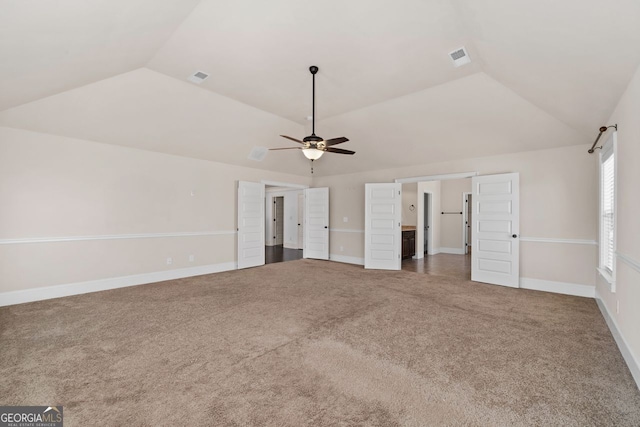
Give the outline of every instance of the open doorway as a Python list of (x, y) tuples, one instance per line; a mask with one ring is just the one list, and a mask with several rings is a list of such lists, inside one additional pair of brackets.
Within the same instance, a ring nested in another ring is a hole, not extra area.
[(303, 189), (267, 185), (265, 189), (265, 264), (302, 259), (304, 246), (302, 228), (304, 221), (304, 203), (299, 202), (304, 200)]
[(470, 223), (468, 206), (470, 202), (471, 184), (471, 179), (455, 177), (450, 179), (436, 179), (417, 182), (416, 195), (403, 200), (403, 212), (415, 203), (416, 208), (416, 245), (414, 257), (402, 260), (402, 270), (434, 274), (445, 274), (454, 275), (468, 280), (471, 276), (471, 261), (468, 249), (471, 244), (469, 233), (471, 229), (467, 227)]

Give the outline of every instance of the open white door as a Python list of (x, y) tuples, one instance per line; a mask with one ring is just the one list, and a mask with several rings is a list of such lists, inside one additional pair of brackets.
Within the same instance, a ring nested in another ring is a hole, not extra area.
[(305, 200), (305, 207), (304, 211), (305, 219), (304, 228), (305, 242), (303, 252), (303, 258), (311, 258), (329, 260), (329, 188), (310, 188), (304, 190)]
[(382, 183), (380, 184), (365, 184), (365, 269), (401, 270), (401, 265), (401, 189), (402, 183)]
[(478, 176), (472, 178), (472, 224), (472, 263), (471, 280), (480, 282), (513, 287), (519, 287), (519, 173), (514, 173), (496, 175)]
[(265, 263), (265, 185), (261, 183), (245, 182), (239, 180), (238, 187), (238, 269), (264, 265)]

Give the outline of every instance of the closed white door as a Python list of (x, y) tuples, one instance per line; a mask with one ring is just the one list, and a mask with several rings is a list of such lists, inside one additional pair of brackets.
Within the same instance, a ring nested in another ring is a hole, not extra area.
[(514, 173), (472, 177), (472, 212), (471, 216), (472, 228), (472, 265), (471, 280), (480, 282), (513, 287), (519, 287), (519, 173)]
[(305, 239), (305, 243), (303, 251), (303, 258), (311, 258), (329, 260), (329, 188), (312, 188), (304, 190), (305, 198), (305, 223), (304, 227)]
[(401, 222), (401, 183), (384, 183), (382, 184), (365, 184), (365, 269), (401, 270), (401, 247), (402, 243)]
[(240, 181), (238, 185), (238, 269), (264, 265), (265, 263), (265, 185), (261, 183), (246, 182)]

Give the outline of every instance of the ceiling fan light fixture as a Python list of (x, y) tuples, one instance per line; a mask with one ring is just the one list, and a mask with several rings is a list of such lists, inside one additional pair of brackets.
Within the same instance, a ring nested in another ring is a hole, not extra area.
[(323, 155), (324, 151), (316, 149), (317, 148), (303, 148), (302, 151), (306, 158), (310, 159), (311, 160), (316, 160), (318, 159)]

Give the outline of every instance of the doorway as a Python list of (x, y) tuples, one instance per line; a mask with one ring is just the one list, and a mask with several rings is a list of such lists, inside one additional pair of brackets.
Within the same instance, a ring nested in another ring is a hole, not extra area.
[(417, 193), (413, 202), (417, 207), (416, 258), (402, 261), (402, 270), (434, 274), (450, 274), (465, 280), (470, 280), (471, 260), (467, 252), (467, 230), (465, 219), (467, 214), (466, 201), (467, 193), (471, 193), (471, 178), (455, 176), (451, 178), (442, 178), (417, 182)]
[(301, 259), (303, 255), (303, 243), (299, 233), (304, 217), (304, 208), (299, 206), (300, 197), (304, 198), (302, 189), (266, 185), (265, 210), (265, 264)]
[(274, 235), (273, 237), (274, 241), (274, 246), (282, 246), (284, 238), (284, 196), (277, 196), (273, 198), (273, 207)]

